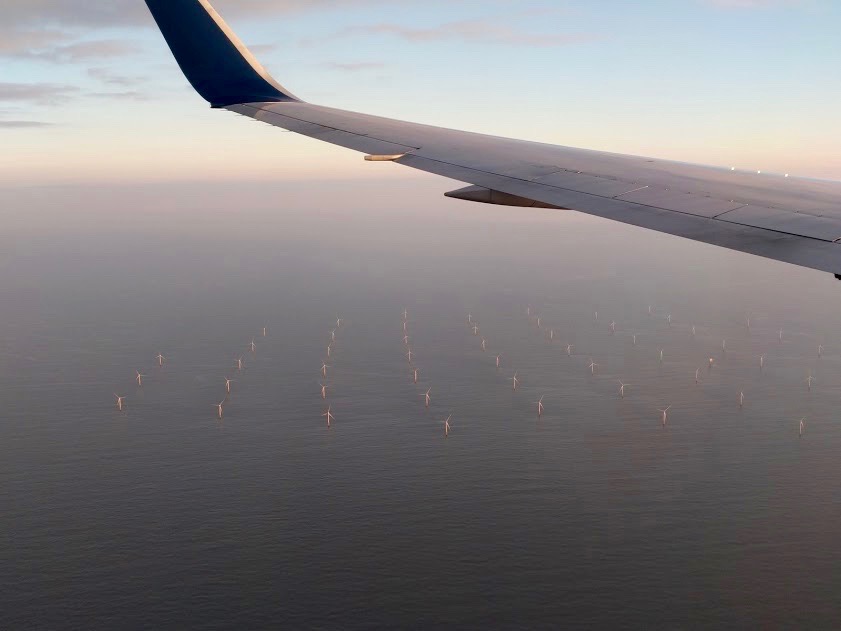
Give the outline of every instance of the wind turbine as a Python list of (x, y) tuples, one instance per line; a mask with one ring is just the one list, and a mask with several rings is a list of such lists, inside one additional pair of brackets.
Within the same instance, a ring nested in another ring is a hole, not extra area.
[(759, 355), (759, 364), (760, 370), (761, 372), (764, 368), (765, 355), (761, 355), (760, 357)]
[(508, 379), (513, 382), (513, 391), (517, 392), (516, 391), (519, 383), (518, 374), (519, 373), (515, 372), (513, 378)]
[(741, 409), (744, 406), (745, 396), (743, 391), (740, 392), (740, 396), (739, 405)]
[(327, 373), (328, 369), (332, 366), (327, 365), (324, 361), (321, 368), (321, 371), (322, 377), (326, 378), (327, 377)]
[(661, 364), (663, 363), (664, 355), (664, 350), (662, 349), (660, 349), (659, 354), (659, 363)]
[(481, 347), (483, 352), (486, 351), (486, 342), (485, 338), (483, 338), (481, 343)]
[(344, 323), (344, 320), (341, 318), (337, 318), (336, 323), (336, 325), (337, 329), (342, 327)]
[(252, 353), (256, 352), (256, 344), (254, 339), (252, 337), (252, 340), (249, 345), (250, 350)]
[(611, 333), (614, 334), (615, 334), (616, 326), (616, 322), (614, 321), (612, 321), (610, 325)]
[(570, 344), (568, 344), (567, 347), (567, 355), (570, 356), (572, 355), (572, 352), (574, 348), (574, 345)]
[(238, 371), (242, 371), (243, 367), (243, 359), (244, 358), (240, 357), (236, 359), (235, 360), (235, 367), (236, 367)]
[(402, 316), (404, 322), (408, 320), (408, 313), (407, 309), (404, 309)]
[(410, 347), (405, 355), (408, 359), (408, 363), (410, 364), (412, 363), (412, 359), (414, 355)]
[(123, 411), (123, 405), (126, 398), (126, 397), (115, 394), (114, 395), (114, 396), (116, 400), (116, 404), (118, 411)]
[(213, 404), (212, 406), (216, 408), (217, 408), (217, 414), (219, 419), (223, 419), (223, 411), (224, 401), (217, 404)]
[(328, 344), (326, 351), (327, 358), (329, 358), (331, 357), (332, 349), (332, 344)]
[(424, 397), (425, 403), (425, 408), (429, 408), (431, 400), (430, 394), (431, 392), (431, 388), (429, 388), (424, 394), (420, 395), (418, 395)]
[(155, 357), (157, 358), (159, 367), (162, 367), (164, 362), (167, 359), (160, 353)]
[(449, 415), (444, 421), (444, 425), (445, 437), (448, 437), (450, 430), (450, 425), (449, 423), (453, 415)]
[(410, 342), (410, 339), (407, 333), (405, 336), (404, 334), (403, 341), (404, 345), (408, 347)]
[(321, 391), (321, 396), (322, 400), (326, 400), (327, 394), (327, 390), (329, 386), (320, 383)]
[(413, 371), (413, 378), (414, 384), (417, 384), (418, 383), (419, 371), (417, 368), (414, 368)]
[(820, 345), (819, 343), (818, 350), (818, 357), (822, 357), (823, 351), (823, 345)]
[(262, 335), (264, 338), (267, 337), (267, 327), (264, 326), (262, 329)]
[(326, 418), (328, 429), (331, 425), (331, 422), (336, 419), (335, 418), (332, 414), (332, 408), (330, 407), (329, 406), (327, 411), (321, 415), (322, 417)]
[(475, 336), (478, 336), (479, 328), (478, 324), (474, 324), (473, 328), (472, 328), (474, 337)]
[(135, 379), (139, 387), (142, 387), (143, 383), (142, 381), (145, 376), (138, 371), (134, 371), (136, 372), (136, 377)]
[(660, 411), (662, 415), (662, 425), (665, 426), (667, 422), (668, 419), (667, 414), (668, 412), (671, 408), (671, 406), (666, 407), (668, 408), (662, 409), (658, 409), (659, 413)]
[(810, 373), (807, 379), (808, 389), (809, 392), (811, 392), (812, 386), (813, 380), (814, 382), (814, 378)]
[(700, 368), (697, 368), (695, 374), (695, 384), (697, 385), (699, 382), (699, 378)]
[(538, 418), (542, 418), (542, 416), (544, 412), (544, 406), (542, 402), (544, 398), (542, 395), (538, 402), (534, 402), (535, 405), (537, 405)]
[(620, 386), (619, 393), (621, 398), (624, 398), (625, 388), (630, 384), (624, 384), (621, 380), (617, 382), (621, 385)]
[(592, 373), (594, 376), (595, 368), (599, 366), (598, 364), (594, 362), (592, 358), (591, 357), (591, 362), (588, 366), (588, 367), (591, 371), (591, 375)]
[(231, 393), (231, 383), (235, 381), (226, 377), (225, 376), (225, 381), (226, 393), (229, 394)]
[(805, 427), (805, 423), (806, 419), (804, 416), (799, 422), (799, 435), (802, 437)]
[(499, 369), (500, 367), (501, 355), (497, 355), (496, 358), (496, 368)]
[(336, 329), (332, 330), (330, 334), (331, 336), (331, 342), (335, 342), (336, 340)]

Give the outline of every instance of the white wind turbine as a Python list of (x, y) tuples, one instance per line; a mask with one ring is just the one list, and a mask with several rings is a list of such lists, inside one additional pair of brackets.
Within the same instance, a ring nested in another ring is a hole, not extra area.
[(538, 418), (542, 418), (545, 409), (543, 403), (544, 396), (541, 396), (540, 400), (534, 403), (537, 407)]
[(625, 388), (631, 384), (626, 384), (621, 381), (621, 380), (617, 382), (621, 385), (620, 386), (619, 393), (621, 398), (624, 398), (625, 392)]
[(593, 376), (595, 372), (595, 368), (599, 366), (598, 364), (594, 362), (592, 358), (591, 357), (591, 362), (588, 366), (588, 367), (591, 371), (591, 373)]
[(159, 367), (162, 367), (164, 362), (166, 359), (160, 352), (156, 357), (155, 359), (157, 359)]
[(519, 383), (518, 374), (519, 373), (515, 372), (513, 377), (509, 379), (513, 382), (513, 391), (517, 392), (516, 391)]
[(145, 376), (138, 371), (134, 371), (136, 372), (136, 379), (135, 377), (136, 382), (139, 387), (142, 387), (143, 383), (143, 381), (142, 381)]
[(662, 409), (658, 409), (658, 410), (662, 415), (662, 425), (665, 426), (667, 422), (668, 418), (667, 413), (668, 415), (668, 412), (671, 408), (671, 406), (666, 407), (668, 408)]
[(223, 411), (224, 401), (217, 404), (215, 404), (211, 405), (216, 408), (217, 408), (217, 415), (219, 419), (223, 419)]
[(335, 418), (332, 414), (332, 408), (330, 407), (329, 406), (327, 411), (321, 415), (322, 417), (326, 418), (327, 425), (328, 429), (330, 427), (332, 422)]
[(429, 408), (431, 400), (430, 394), (431, 392), (431, 388), (429, 388), (424, 394), (420, 395), (420, 396), (424, 397), (425, 405), (426, 408)]
[(117, 410), (122, 411), (126, 397), (115, 394), (114, 395), (116, 402)]

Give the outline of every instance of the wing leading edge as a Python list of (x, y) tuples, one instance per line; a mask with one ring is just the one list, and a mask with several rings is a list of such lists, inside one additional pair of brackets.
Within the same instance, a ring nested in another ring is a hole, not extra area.
[(841, 274), (841, 183), (745, 172), (508, 139), (400, 121), (319, 106), (300, 101), (278, 83), (261, 66), (206, 0), (145, 0), (179, 64), (192, 85), (212, 105), (325, 142), (368, 154), (374, 160), (386, 160), (474, 185), (449, 194), (453, 197), (488, 203), (568, 209), (835, 274)]

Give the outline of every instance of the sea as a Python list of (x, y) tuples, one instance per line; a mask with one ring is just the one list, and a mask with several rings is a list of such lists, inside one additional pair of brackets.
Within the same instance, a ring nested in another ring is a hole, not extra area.
[(165, 183), (6, 188), (0, 192), (0, 593), (0, 629), (550, 629), (841, 628), (841, 282), (828, 275), (565, 211), (472, 205), (440, 196), (458, 183), (423, 177), (353, 181)]

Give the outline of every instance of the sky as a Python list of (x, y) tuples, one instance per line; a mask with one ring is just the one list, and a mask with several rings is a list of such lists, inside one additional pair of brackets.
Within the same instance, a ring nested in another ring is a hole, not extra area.
[[(565, 145), (841, 180), (841, 127), (838, 123), (841, 4), (832, 0), (717, 0), (579, 1), (431, 0), (404, 2), (373, 0), (215, 0), (214, 5), (277, 80), (306, 101), (406, 120)], [(414, 177), (391, 165), (366, 165), (356, 153), (288, 133), (207, 106), (185, 81), (141, 0), (115, 0), (105, 3), (76, 0), (3, 0), (0, 33), (0, 186), (188, 181), (255, 181)]]

